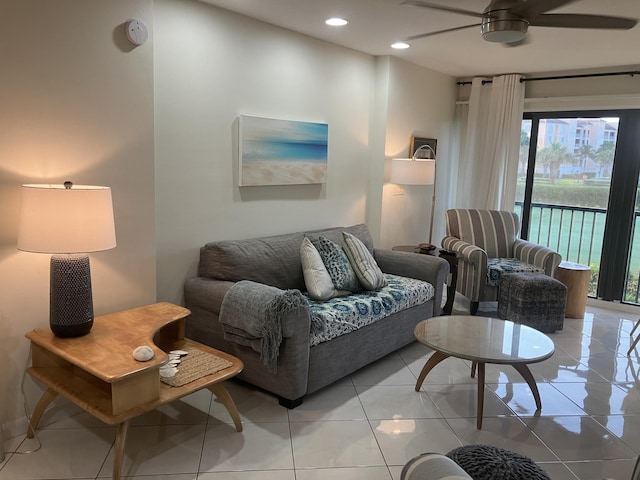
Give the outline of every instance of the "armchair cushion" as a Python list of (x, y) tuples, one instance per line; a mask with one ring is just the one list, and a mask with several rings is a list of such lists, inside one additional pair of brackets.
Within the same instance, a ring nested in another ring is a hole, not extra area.
[(503, 274), (526, 272), (527, 273), (545, 273), (543, 269), (535, 265), (526, 263), (514, 258), (492, 258), (488, 259), (488, 267), (487, 284), (494, 286), (498, 286)]

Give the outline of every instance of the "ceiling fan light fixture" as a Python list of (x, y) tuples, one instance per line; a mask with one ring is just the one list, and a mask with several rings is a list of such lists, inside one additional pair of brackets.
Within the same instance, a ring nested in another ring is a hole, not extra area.
[(526, 36), (529, 24), (525, 19), (515, 17), (513, 18), (497, 18), (487, 15), (482, 19), (481, 30), (483, 39), (490, 42), (501, 43), (512, 43), (522, 41)]

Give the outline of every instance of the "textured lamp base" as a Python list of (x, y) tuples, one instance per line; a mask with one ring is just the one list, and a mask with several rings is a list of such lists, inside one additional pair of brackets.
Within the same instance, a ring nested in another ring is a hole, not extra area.
[(72, 255), (52, 255), (50, 266), (50, 328), (55, 335), (61, 337), (75, 337), (87, 334), (92, 329), (94, 315), (93, 310), (91, 279), (89, 258), (87, 254), (76, 254)]

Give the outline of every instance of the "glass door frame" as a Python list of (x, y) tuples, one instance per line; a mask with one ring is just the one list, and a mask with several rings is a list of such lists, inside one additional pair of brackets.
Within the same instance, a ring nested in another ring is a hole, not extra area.
[(547, 111), (543, 112), (526, 112), (523, 116), (523, 120), (531, 120), (531, 128), (528, 157), (527, 176), (525, 186), (521, 233), (522, 239), (528, 239), (530, 219), (539, 123), (540, 119), (571, 118), (595, 118), (618, 117), (619, 121), (611, 180), (598, 281), (597, 297), (606, 300), (617, 300), (621, 302), (624, 298), (625, 282), (634, 223), (636, 195), (640, 170), (640, 110), (624, 110)]

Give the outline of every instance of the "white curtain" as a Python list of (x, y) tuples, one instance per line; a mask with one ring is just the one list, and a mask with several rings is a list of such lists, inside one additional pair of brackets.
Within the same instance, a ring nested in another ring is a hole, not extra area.
[(460, 108), (458, 119), (459, 124), (460, 152), (458, 168), (458, 181), (455, 207), (464, 208), (495, 209), (512, 211), (514, 207), (518, 166), (521, 126), (524, 104), (524, 85), (519, 74), (495, 76), (490, 84), (481, 84), (486, 78), (473, 78), (468, 108)]

